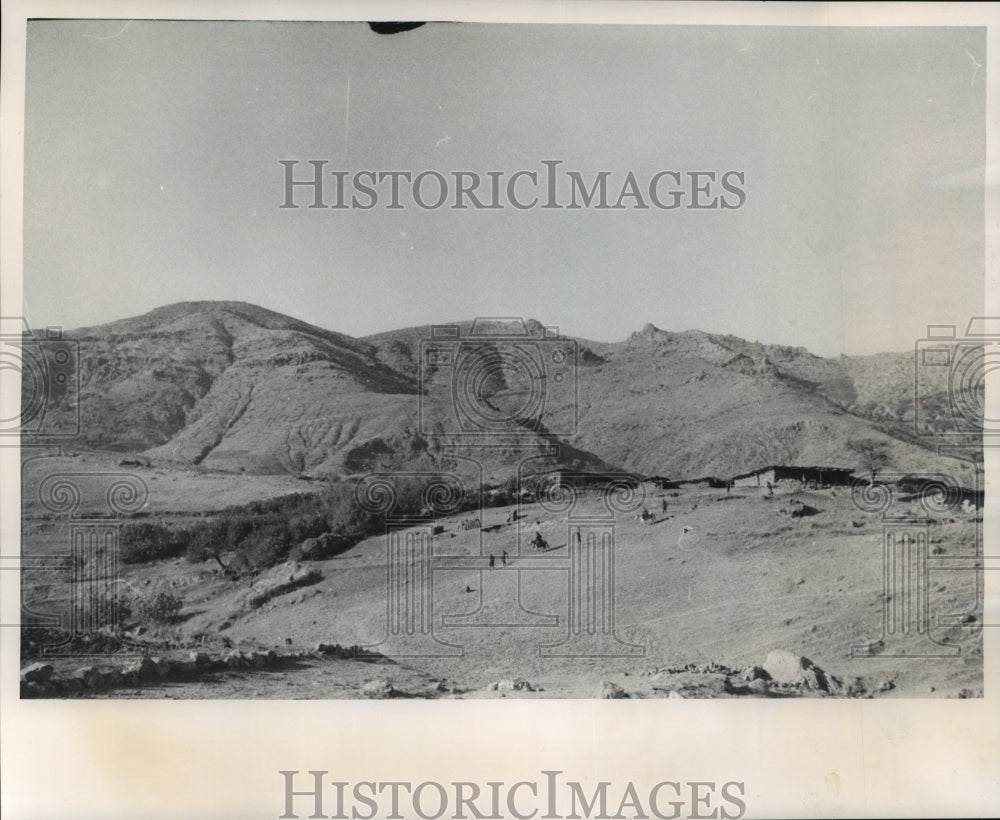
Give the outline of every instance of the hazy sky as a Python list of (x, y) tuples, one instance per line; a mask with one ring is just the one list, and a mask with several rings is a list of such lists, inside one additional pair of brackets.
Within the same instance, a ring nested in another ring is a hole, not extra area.
[[(384, 37), (357, 23), (41, 21), (29, 23), (27, 60), (24, 295), (31, 324), (72, 327), (123, 318), (180, 300), (231, 299), (253, 302), (350, 335), (483, 315), (529, 315), (579, 337), (617, 341), (648, 322), (669, 330), (696, 328), (764, 341), (803, 345), (822, 355), (909, 349), (928, 323), (959, 323), (982, 310), (984, 237), (983, 196), (985, 41), (984, 29), (853, 29), (559, 26), (440, 24)], [(327, 159), (329, 171), (542, 171), (541, 160), (557, 159), (588, 178), (608, 169), (614, 198), (629, 170), (644, 181), (660, 170), (744, 171), (746, 204), (736, 210), (429, 210), (279, 209), (284, 196), (282, 159)]]

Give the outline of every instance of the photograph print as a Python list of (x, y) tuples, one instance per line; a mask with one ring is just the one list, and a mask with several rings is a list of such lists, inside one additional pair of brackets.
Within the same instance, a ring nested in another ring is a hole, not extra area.
[(1000, 320), (985, 311), (986, 28), (976, 27), (834, 27), (41, 19), (26, 23), (22, 306), (4, 303), (3, 364), (21, 372), (21, 415), (3, 423), (8, 444), (21, 445), (21, 699), (959, 699), (984, 697), (984, 445), (1000, 427), (985, 408), (985, 375), (997, 367)]

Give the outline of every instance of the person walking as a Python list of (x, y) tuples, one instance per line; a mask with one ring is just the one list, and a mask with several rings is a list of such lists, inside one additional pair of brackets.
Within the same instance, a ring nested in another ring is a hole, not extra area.
[(508, 552), (505, 549), (502, 554), (501, 561), (502, 565), (505, 566), (507, 565)]
[(495, 558), (493, 554), (489, 554), (489, 569), (492, 570), (495, 568)]

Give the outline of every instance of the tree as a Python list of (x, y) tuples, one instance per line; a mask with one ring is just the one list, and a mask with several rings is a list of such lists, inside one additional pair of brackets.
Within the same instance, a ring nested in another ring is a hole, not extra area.
[(858, 457), (860, 467), (870, 473), (872, 481), (874, 482), (876, 474), (890, 462), (890, 450), (887, 443), (873, 438), (865, 438), (848, 441), (847, 447)]

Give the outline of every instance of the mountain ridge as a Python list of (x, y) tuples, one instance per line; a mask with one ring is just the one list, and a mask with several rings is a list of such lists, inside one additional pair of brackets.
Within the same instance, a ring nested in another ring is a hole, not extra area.
[[(355, 338), (248, 303), (203, 301), (168, 304), (142, 315), (65, 332), (80, 343), (82, 445), (145, 454), (150, 458), (234, 472), (287, 473), (333, 478), (374, 470), (439, 469), (466, 440), (450, 415), (455, 370), (420, 367), (421, 346), (431, 344), (459, 356), (474, 326), (470, 319), (451, 323), (458, 335), (436, 339), (431, 330), (447, 325), (422, 325)], [(530, 319), (522, 337), (507, 338), (512, 325), (485, 326), (497, 374), (476, 398), (490, 411), (531, 401), (531, 390), (542, 390), (540, 417), (513, 419), (493, 430), (499, 445), (491, 449), (485, 472), (499, 481), (528, 453), (540, 454), (558, 446), (562, 454), (554, 463), (667, 475), (732, 475), (776, 463), (853, 466), (849, 442), (865, 437), (883, 441), (898, 469), (916, 469), (940, 462), (912, 432), (912, 353), (826, 359), (797, 346), (771, 345), (695, 330), (669, 332), (649, 323), (619, 342), (602, 343), (564, 337), (549, 339), (541, 321)], [(568, 379), (566, 385), (517, 383), (517, 358)], [(542, 360), (548, 354), (568, 362), (559, 368)]]

